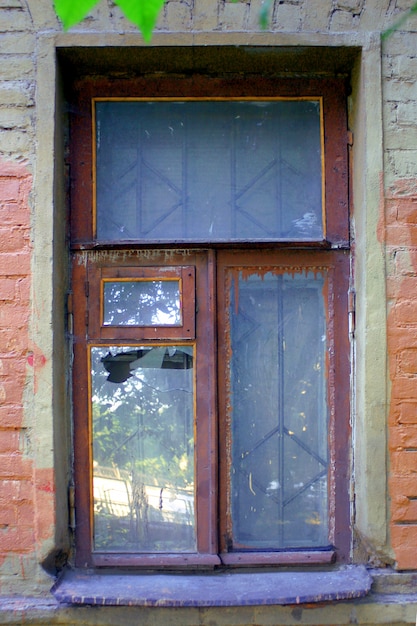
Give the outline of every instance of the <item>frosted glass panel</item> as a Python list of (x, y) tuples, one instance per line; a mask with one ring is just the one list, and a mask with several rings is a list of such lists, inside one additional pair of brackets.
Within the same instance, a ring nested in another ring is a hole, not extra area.
[(94, 527), (94, 548), (99, 551), (136, 552), (192, 552), (196, 550), (194, 504), (194, 453), (193, 350), (191, 346), (153, 346), (91, 347), (91, 402), (93, 445)]
[(235, 271), (230, 290), (230, 312), (232, 359), (231, 375), (232, 447), (231, 473), (233, 534), (234, 545), (257, 549), (271, 549), (327, 546), (328, 541), (327, 478), (327, 460), (326, 343), (326, 319), (323, 298), (324, 277), (318, 274), (250, 274), (246, 269), (244, 275)]
[(102, 240), (183, 241), (233, 241), (252, 240), (267, 241), (286, 240), (309, 241), (323, 239), (322, 208), (322, 171), (320, 102), (312, 101), (250, 101), (124, 102), (96, 102), (97, 237)]

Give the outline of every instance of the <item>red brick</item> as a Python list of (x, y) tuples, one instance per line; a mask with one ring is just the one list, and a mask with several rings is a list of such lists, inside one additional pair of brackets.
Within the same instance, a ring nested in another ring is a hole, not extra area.
[(395, 225), (391, 225), (386, 228), (386, 241), (388, 245), (393, 246), (415, 246), (417, 243), (417, 225), (413, 224), (401, 224), (397, 222)]
[(401, 402), (398, 406), (396, 413), (396, 422), (399, 424), (417, 424), (417, 402)]
[(23, 503), (32, 503), (33, 499), (33, 485), (31, 480), (18, 480), (2, 480), (0, 484), (0, 505), (3, 506), (8, 504), (19, 505)]
[(417, 425), (399, 425), (395, 428), (391, 428), (389, 435), (389, 445), (391, 449), (417, 448)]
[(388, 227), (392, 225), (401, 224), (417, 224), (417, 199), (412, 197), (401, 199), (387, 199), (385, 207), (385, 222)]
[(413, 299), (402, 299), (398, 301), (395, 305), (393, 309), (394, 318), (397, 325), (404, 324), (417, 325), (417, 298)]
[(23, 409), (21, 405), (12, 405), (8, 404), (2, 405), (0, 403), (0, 427), (16, 427), (21, 425), (23, 417)]
[(10, 429), (6, 430), (0, 430), (0, 454), (8, 452), (13, 453), (19, 452), (20, 438), (19, 431)]
[(415, 549), (417, 545), (417, 524), (393, 524), (391, 527), (391, 537), (398, 569), (417, 569), (417, 553)]
[(0, 529), (4, 526), (13, 526), (17, 525), (18, 518), (16, 506), (6, 505), (8, 504), (3, 503), (0, 508)]
[(413, 450), (412, 451), (404, 450), (402, 451), (392, 451), (390, 456), (391, 462), (391, 471), (393, 475), (400, 474), (405, 474), (412, 473), (417, 474), (417, 451)]
[(3, 379), (1, 384), (3, 389), (2, 393), (3, 401), (10, 404), (15, 405), (22, 401), (23, 388), (25, 383), (25, 371), (16, 371), (13, 378), (9, 377), (5, 379)]
[(401, 377), (396, 376), (392, 382), (391, 396), (393, 400), (402, 400), (417, 401), (417, 386), (416, 382), (413, 378)]
[(16, 304), (15, 302), (11, 302), (2, 305), (0, 309), (0, 328), (11, 328), (11, 327), (19, 329), (25, 328), (28, 326), (30, 314), (30, 310), (29, 306)]
[(395, 275), (387, 278), (387, 296), (392, 299), (402, 297), (406, 299), (407, 293), (409, 297), (411, 294), (416, 294), (417, 298), (417, 276), (401, 276)]
[(19, 525), (26, 526), (30, 525), (33, 521), (35, 516), (35, 511), (33, 502), (28, 501), (24, 501), (17, 504), (15, 508), (16, 517), (17, 517)]
[(397, 364), (399, 373), (413, 376), (417, 376), (417, 348), (409, 348), (401, 351), (397, 356)]
[(16, 302), (19, 302), (21, 304), (25, 304), (30, 302), (30, 297), (31, 281), (30, 277), (25, 277), (17, 279), (17, 289)]
[(27, 351), (28, 345), (28, 341), (27, 334), (23, 332), (19, 329), (9, 329), (11, 330), (0, 329), (0, 353), (13, 354), (21, 354)]
[(389, 482), (390, 486), (390, 490), (393, 498), (397, 497), (401, 494), (407, 497), (417, 497), (417, 474), (411, 474), (413, 475), (390, 476)]
[(401, 199), (396, 199), (395, 203), (394, 203), (397, 221), (400, 222), (412, 224), (417, 224), (417, 200), (414, 196)]
[(13, 177), (2, 177), (0, 173), (0, 202), (7, 201), (12, 201), (17, 200), (19, 196), (20, 186), (20, 179)]
[(55, 492), (55, 479), (54, 470), (51, 468), (44, 468), (36, 470), (36, 475), (35, 486), (38, 492), (42, 492), (48, 494)]
[[(393, 326), (390, 322), (388, 325), (388, 346), (390, 358), (396, 359), (396, 354), (403, 349), (412, 348), (417, 348), (417, 334), (415, 326)], [(392, 370), (390, 375), (394, 375), (394, 370)]]
[(25, 459), (19, 454), (0, 454), (0, 478), (2, 479), (6, 478), (15, 479), (29, 479), (32, 475), (31, 464), (29, 460)]
[(397, 199), (386, 199), (385, 204), (385, 225), (388, 226), (397, 222), (398, 210), (398, 204)]
[(396, 522), (400, 521), (405, 522), (417, 522), (417, 499), (410, 499), (404, 496), (398, 496), (398, 498), (393, 498), (391, 506), (391, 515), (392, 521)]
[(9, 301), (13, 301), (15, 296), (16, 286), (16, 279), (4, 278), (0, 277), (0, 300)]
[(54, 511), (54, 493), (39, 492), (36, 500), (37, 512), (37, 517), (36, 521), (37, 525), (37, 539), (41, 541), (53, 538), (54, 534), (54, 524), (55, 520)]
[(404, 348), (417, 347), (417, 335), (415, 326), (401, 326), (393, 323), (394, 317), (390, 313), (389, 317), (388, 332), (388, 342), (390, 347), (390, 351), (394, 354)]
[(390, 187), (387, 192), (387, 196), (390, 198), (395, 198), (400, 200), (408, 198), (417, 196), (417, 182), (415, 178), (405, 178), (396, 180)]
[(3, 226), (7, 224), (14, 225), (20, 225), (27, 226), (29, 223), (29, 210), (20, 206), (16, 204), (2, 204), (0, 199), (0, 222)]
[(26, 227), (10, 227), (8, 228), (0, 227), (0, 252), (11, 252), (22, 251), (26, 249), (29, 250), (29, 229)]
[(30, 254), (29, 250), (24, 252), (12, 253), (0, 253), (0, 274), (7, 276), (19, 276), (28, 275), (30, 272)]
[(34, 550), (34, 532), (32, 528), (15, 528), (11, 527), (0, 530), (0, 552), (26, 552)]
[(417, 251), (411, 248), (404, 250), (391, 250), (390, 253), (393, 257), (395, 265), (395, 271), (397, 275), (415, 275), (417, 272)]

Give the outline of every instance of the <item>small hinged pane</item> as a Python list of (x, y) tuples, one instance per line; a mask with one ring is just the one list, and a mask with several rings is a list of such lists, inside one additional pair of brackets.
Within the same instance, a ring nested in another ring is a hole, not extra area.
[[(109, 341), (113, 339), (138, 341), (142, 340), (191, 339), (195, 338), (195, 308), (196, 304), (195, 285), (195, 265), (156, 265), (152, 266), (107, 264), (102, 266), (93, 259), (88, 266), (91, 305), (96, 304), (100, 307), (96, 314), (90, 316), (89, 336), (96, 336)], [(123, 257), (116, 254), (115, 261)]]
[(103, 280), (103, 325), (108, 326), (181, 326), (182, 322), (181, 299), (180, 280), (137, 279), (133, 280)]

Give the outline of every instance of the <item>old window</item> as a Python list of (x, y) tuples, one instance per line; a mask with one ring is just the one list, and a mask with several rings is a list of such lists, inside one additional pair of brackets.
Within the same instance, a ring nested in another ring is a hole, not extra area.
[(347, 560), (349, 548), (348, 450), (349, 436), (349, 358), (347, 320), (349, 269), (345, 101), (343, 81), (289, 82), (158, 79), (158, 91), (148, 82), (122, 83), (117, 93), (106, 84), (86, 82), (79, 88), (76, 111), (72, 120), (72, 278), (73, 300), (76, 532), (78, 565), (133, 565), (153, 567), (318, 563)]

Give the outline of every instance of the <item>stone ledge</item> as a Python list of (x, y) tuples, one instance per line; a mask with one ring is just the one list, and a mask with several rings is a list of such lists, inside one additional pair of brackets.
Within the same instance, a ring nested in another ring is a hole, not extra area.
[(164, 607), (218, 607), (284, 605), (298, 605), (350, 600), (366, 596), (371, 589), (372, 579), (364, 566), (349, 566), (334, 570), (301, 572), (297, 571), (267, 572), (216, 572), (204, 574), (199, 573), (187, 574), (181, 573), (175, 574), (145, 573), (141, 574), (67, 570), (53, 588), (52, 592), (58, 602), (67, 605)]

